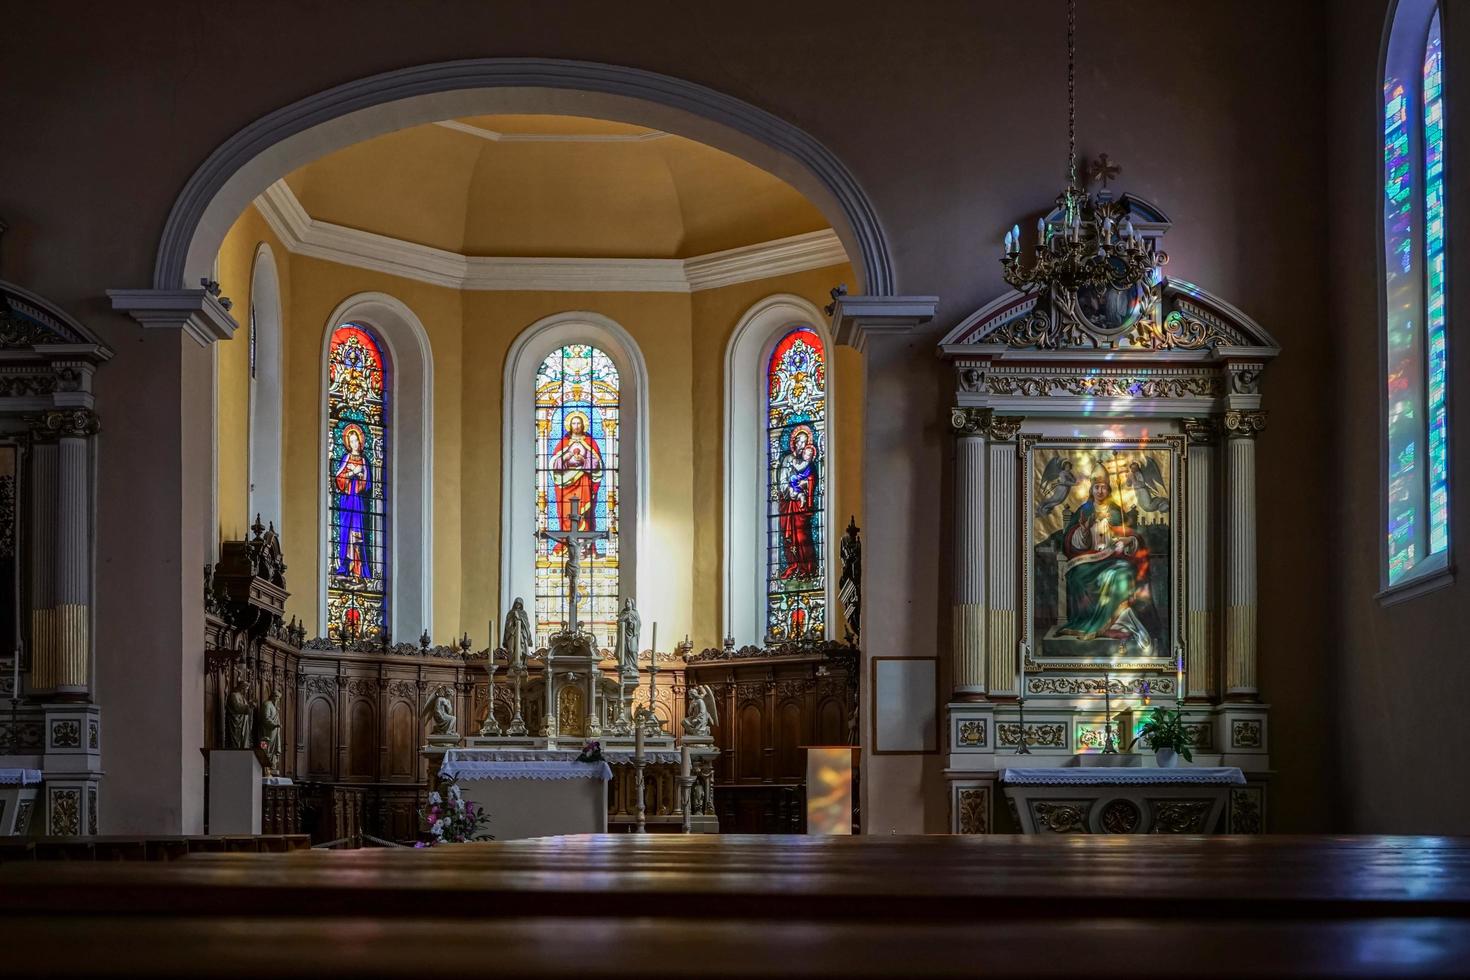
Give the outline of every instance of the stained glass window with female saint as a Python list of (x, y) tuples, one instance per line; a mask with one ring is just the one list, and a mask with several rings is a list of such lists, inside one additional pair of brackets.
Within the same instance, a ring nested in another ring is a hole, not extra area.
[(826, 379), (825, 351), (821, 337), (810, 326), (796, 326), (777, 342), (766, 365), (767, 561), (767, 597), (766, 640), (775, 643), (826, 637), (825, 527), (827, 482)]
[[(535, 379), (536, 499), (535, 631), (538, 643), (569, 625), (566, 567), (569, 547), (576, 547), (579, 570), (575, 620), (600, 640), (615, 633), (620, 586), (619, 537), (619, 415), (620, 381), (616, 366), (604, 351), (587, 344), (569, 344), (554, 351), (540, 364)], [(569, 544), (565, 532), (584, 532)]]
[(327, 565), (327, 636), (341, 643), (378, 639), (387, 629), (387, 599), (389, 563), (387, 527), (387, 408), (391, 379), (384, 347), (369, 327), (349, 322), (334, 329), (330, 340), (327, 370), (328, 418), (326, 473), (329, 527)]

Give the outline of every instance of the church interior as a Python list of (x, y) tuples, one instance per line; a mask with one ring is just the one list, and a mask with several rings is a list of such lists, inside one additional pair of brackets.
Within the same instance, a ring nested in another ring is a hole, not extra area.
[(1453, 415), (1470, 367), (1454, 323), (1470, 305), (1470, 209), (1452, 175), (1470, 137), (1456, 116), (1470, 21), (1452, 0), (1186, 0), (695, 5), (330, 2), (102, 4), (0, 5), (0, 442), (0, 906), (18, 938), (0, 957), (13, 975), (411, 975), (450, 962), (511, 976), (1131, 974), (1168, 962), (1192, 976), (1456, 974), (1470, 961), (1470, 786), (1454, 757), (1460, 690), (1470, 679), (1458, 628), (1457, 532), (1470, 524), (1470, 423)]

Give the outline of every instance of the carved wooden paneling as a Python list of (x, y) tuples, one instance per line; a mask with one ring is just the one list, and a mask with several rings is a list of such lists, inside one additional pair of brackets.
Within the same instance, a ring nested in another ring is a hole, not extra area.
[(334, 777), (335, 743), (334, 707), (332, 701), (322, 696), (315, 696), (309, 702), (307, 718), (307, 773), (309, 777), (319, 779), (330, 779)]
[(778, 722), (774, 747), (774, 767), (773, 778), (780, 780), (802, 779), (805, 769), (801, 745), (809, 743), (803, 732), (803, 702), (794, 700), (782, 703), (778, 709)]
[(829, 697), (821, 702), (816, 713), (816, 732), (813, 744), (832, 745), (842, 745), (848, 743), (848, 720), (849, 708), (839, 698)]
[(389, 748), (387, 777), (414, 777), (417, 751), (416, 715), (412, 705), (402, 701), (396, 701), (391, 704), (388, 714), (388, 734)]
[(348, 758), (348, 777), (370, 779), (375, 776), (378, 741), (375, 709), (371, 703), (364, 699), (353, 700), (349, 713)]
[(764, 775), (765, 721), (763, 708), (759, 702), (748, 701), (739, 709), (737, 729), (737, 779), (743, 781), (760, 781)]

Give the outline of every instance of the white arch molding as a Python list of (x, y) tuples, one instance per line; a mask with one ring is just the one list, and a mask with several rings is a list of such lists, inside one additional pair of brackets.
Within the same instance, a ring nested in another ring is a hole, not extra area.
[(155, 264), (153, 287), (161, 291), (196, 287), (236, 217), (280, 176), (337, 149), (402, 128), (459, 117), (499, 113), (565, 114), (606, 118), (677, 134), (729, 152), (789, 182), (825, 214), (853, 262), (860, 292), (875, 296), (893, 295), (894, 281), (888, 244), (872, 204), (845, 165), (816, 138), (771, 113), (698, 84), (639, 69), (581, 61), (529, 58), (488, 58), (430, 64), (373, 75), (312, 95), (257, 119), (218, 146), (191, 177), (168, 215)]
[(814, 305), (800, 296), (778, 293), (758, 301), (743, 314), (726, 347), (724, 374), (724, 564), (723, 605), (726, 635), (733, 637), (737, 647), (765, 643), (767, 611), (767, 498), (769, 477), (765, 446), (766, 366), (777, 342), (794, 326), (809, 326), (822, 338), (827, 374), (824, 442), (827, 453), (821, 476), (827, 483), (824, 495), (823, 565), (826, 582), (826, 638), (835, 636), (834, 542), (836, 450), (831, 424), (835, 390), (835, 354), (827, 322)]
[(261, 243), (256, 250), (251, 280), (250, 313), (256, 336), (256, 370), (249, 383), (248, 518), (252, 521), (257, 514), (280, 529), (283, 521), (282, 468), (282, 313), (278, 269), (269, 244)]
[(641, 600), (645, 593), (639, 571), (647, 525), (648, 503), (647, 459), (648, 377), (643, 354), (630, 334), (618, 322), (595, 312), (575, 311), (551, 315), (532, 324), (516, 338), (507, 353), (503, 379), (502, 442), (502, 505), (500, 539), (499, 612), (503, 615), (516, 597), (533, 602), (536, 541), (535, 492), (534, 389), (535, 373), (548, 354), (568, 344), (591, 344), (606, 353), (619, 372), (620, 459), (618, 476), (620, 540), (619, 603), (629, 596)]
[(385, 293), (363, 292), (345, 299), (332, 313), (325, 326), (320, 360), (321, 392), (319, 423), (319, 558), (317, 578), (318, 634), (326, 636), (330, 525), (327, 496), (328, 441), (327, 366), (332, 331), (341, 324), (353, 322), (369, 325), (386, 346), (390, 365), (388, 490), (389, 560), (388, 592), (390, 633), (398, 640), (414, 640), (423, 629), (434, 635), (432, 591), (433, 526), (432, 515), (433, 459), (433, 362), (429, 339), (420, 319), (402, 301)]

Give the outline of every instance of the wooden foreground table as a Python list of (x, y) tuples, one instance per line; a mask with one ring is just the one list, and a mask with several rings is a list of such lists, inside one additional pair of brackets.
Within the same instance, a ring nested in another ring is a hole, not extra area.
[(200, 854), (171, 864), (17, 864), (0, 866), (0, 906), (10, 938), (0, 956), (0, 970), (9, 975), (423, 976), (466, 969), (489, 976), (873, 976), (1138, 975), (1140, 971), (1203, 976), (1470, 972), (1470, 840), (1436, 838), (1222, 837), (1025, 837), (835, 838), (651, 835), (614, 835), (520, 841), (433, 849), (269, 854)]

